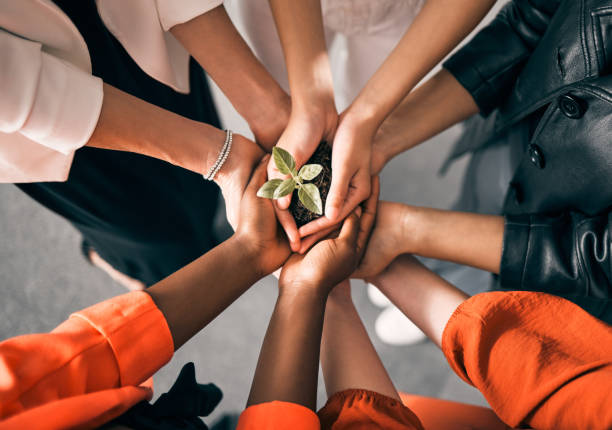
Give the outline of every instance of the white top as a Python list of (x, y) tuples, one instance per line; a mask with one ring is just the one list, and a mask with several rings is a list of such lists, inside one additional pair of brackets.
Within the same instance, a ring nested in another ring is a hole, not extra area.
[[(91, 62), (85, 41), (69, 18), (51, 0), (0, 0), (0, 182), (20, 182), (63, 181), (67, 179), (75, 150), (86, 144), (97, 124), (103, 100), (102, 80), (91, 75)], [(96, 0), (98, 11), (107, 28), (118, 40), (138, 65), (150, 76), (182, 93), (189, 93), (188, 53), (168, 31), (173, 26), (190, 20), (222, 4), (222, 0)]]

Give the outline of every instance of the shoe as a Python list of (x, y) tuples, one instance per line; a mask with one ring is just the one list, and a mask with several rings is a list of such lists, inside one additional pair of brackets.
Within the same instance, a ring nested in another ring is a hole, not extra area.
[(367, 295), (370, 300), (375, 306), (382, 307), (387, 307), (392, 305), (388, 298), (373, 284), (367, 283)]
[(375, 323), (375, 331), (382, 342), (391, 345), (409, 345), (421, 342), (428, 338), (422, 331), (395, 306), (391, 306), (381, 312)]

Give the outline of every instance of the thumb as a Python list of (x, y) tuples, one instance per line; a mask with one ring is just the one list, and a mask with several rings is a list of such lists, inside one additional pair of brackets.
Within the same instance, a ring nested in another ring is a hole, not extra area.
[(332, 183), (327, 197), (325, 211), (325, 216), (329, 219), (333, 221), (337, 220), (340, 216), (340, 213), (346, 199), (352, 174), (349, 170), (343, 168), (341, 169), (332, 170)]

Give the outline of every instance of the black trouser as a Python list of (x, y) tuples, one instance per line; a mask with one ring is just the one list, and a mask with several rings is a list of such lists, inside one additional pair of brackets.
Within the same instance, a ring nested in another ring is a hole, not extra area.
[[(136, 154), (85, 147), (77, 150), (67, 182), (22, 184), (18, 187), (41, 204), (69, 220), (82, 234), (85, 241), (116, 269), (149, 285), (172, 273), (210, 249), (215, 242), (211, 226), (217, 206), (218, 188), (199, 175), (161, 161)], [(93, 72), (107, 83), (144, 100), (178, 114), (219, 127), (219, 121), (203, 70), (192, 59), (190, 65), (191, 92), (186, 95), (178, 93), (144, 73), (106, 28), (98, 15), (94, 0), (57, 0), (56, 4), (71, 18), (85, 39), (91, 56)]]

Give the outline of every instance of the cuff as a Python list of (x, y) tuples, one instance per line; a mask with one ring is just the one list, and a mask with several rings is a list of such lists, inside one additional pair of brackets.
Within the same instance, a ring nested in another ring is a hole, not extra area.
[(307, 407), (293, 403), (277, 401), (272, 401), (251, 406), (244, 410), (240, 416), (239, 421), (237, 426), (237, 430), (274, 430), (281, 429), (304, 430), (320, 430), (320, 424), (317, 414)]
[(103, 89), (102, 80), (87, 73), (53, 56), (42, 53), (41, 66), (38, 85), (29, 116), (20, 130), (21, 134), (38, 143), (66, 155), (85, 145), (90, 138), (97, 124), (101, 110), (103, 97)]
[(523, 283), (523, 276), (528, 256), (528, 248), (531, 230), (530, 215), (507, 215), (505, 218), (505, 225), (503, 241), (502, 255), (500, 267), (500, 284), (503, 289), (520, 289)]
[(194, 18), (203, 14), (223, 4), (223, 0), (182, 0), (178, 2), (175, 0), (157, 0), (157, 6), (160, 22), (164, 31), (170, 30), (173, 26), (187, 22)]
[(172, 358), (174, 347), (171, 333), (164, 316), (147, 293), (139, 291), (122, 295), (95, 305), (70, 316), (84, 319), (104, 336), (112, 349), (119, 368), (121, 385), (138, 385), (150, 377)]
[(318, 413), (322, 429), (365, 428), (383, 428), (389, 430), (422, 430), (423, 426), (417, 416), (399, 400), (389, 397), (377, 392), (363, 389), (348, 389), (334, 394), (328, 399), (326, 404)]

